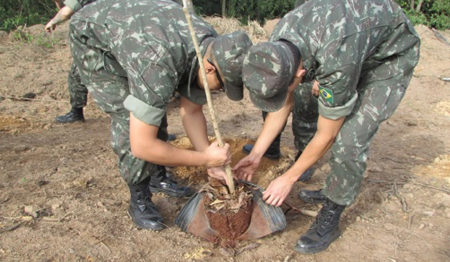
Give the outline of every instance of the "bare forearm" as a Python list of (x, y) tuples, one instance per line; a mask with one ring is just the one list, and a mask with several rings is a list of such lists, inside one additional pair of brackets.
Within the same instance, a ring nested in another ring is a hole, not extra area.
[[(204, 154), (200, 152), (190, 150), (180, 149), (173, 146), (161, 140), (156, 139), (154, 140), (139, 140), (139, 146), (132, 148), (133, 153), (136, 157), (156, 164), (172, 166), (190, 166), (205, 165), (207, 164), (207, 160)], [(132, 144), (134, 143), (130, 141)]]
[(207, 129), (206, 120), (204, 115), (202, 111), (202, 107), (200, 105), (194, 109), (189, 109), (185, 107), (186, 103), (192, 103), (183, 100), (186, 98), (182, 98), (182, 105), (180, 109), (180, 113), (182, 118), (183, 125), (186, 133), (194, 147), (198, 151), (202, 151), (206, 149), (209, 145), (207, 133)]
[(296, 163), (284, 174), (290, 177), (292, 181), (296, 181), (305, 171), (313, 165), (320, 159), (321, 159), (333, 144), (338, 133), (346, 117), (336, 120), (330, 120), (319, 116), (318, 125), (318, 129), (314, 136), (303, 151)]
[(66, 6), (59, 10), (59, 11), (52, 20), (51, 20), (53, 24), (57, 25), (67, 20), (72, 16), (74, 12), (73, 11), (70, 7)]
[(297, 181), (300, 176), (309, 168), (322, 158), (332, 145), (335, 140), (329, 139), (325, 139), (320, 137), (314, 136), (313, 138), (304, 150), (298, 160), (294, 164), (286, 173), (286, 175), (292, 178), (292, 181)]
[(263, 129), (256, 142), (252, 152), (255, 156), (262, 157), (273, 141), (282, 130), (284, 126), (291, 111), (293, 103), (293, 97), (289, 93), (287, 98), (286, 103), (279, 111), (268, 113), (264, 123)]

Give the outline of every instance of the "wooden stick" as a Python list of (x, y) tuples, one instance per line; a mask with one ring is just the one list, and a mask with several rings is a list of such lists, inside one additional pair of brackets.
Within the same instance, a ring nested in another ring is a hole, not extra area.
[(295, 211), (301, 214), (312, 217), (316, 217), (318, 214), (318, 212), (317, 211), (302, 209), (297, 208), (293, 205), (287, 201), (284, 201), (283, 204), (285, 204), (288, 208), (285, 213), (289, 212), (291, 210)]
[[(213, 124), (214, 132), (220, 146), (224, 145), (219, 129), (216, 118), (216, 114), (213, 106), (212, 101), (210, 90), (207, 82), (205, 69), (204, 68), (203, 60), (195, 33), (192, 23), (191, 18), (189, 11), (189, 7), (188, 0), (183, 0), (183, 9), (188, 25), (191, 36), (195, 49), (197, 57), (201, 71), (201, 75), (207, 100), (210, 116)], [(230, 192), (230, 194), (234, 195), (235, 188), (231, 168), (229, 164), (225, 166), (226, 176), (226, 183)]]
[(0, 94), (0, 100), (1, 102), (3, 97), (3, 99), (7, 99), (15, 101), (30, 102), (42, 102), (59, 103), (70, 103), (69, 101), (63, 100), (51, 100), (47, 99), (29, 98), (20, 97), (8, 96), (1, 96)]

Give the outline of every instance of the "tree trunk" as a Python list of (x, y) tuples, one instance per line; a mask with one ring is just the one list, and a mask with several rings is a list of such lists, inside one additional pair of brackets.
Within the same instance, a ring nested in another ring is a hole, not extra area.
[(411, 10), (414, 10), (414, 2), (416, 1), (412, 0), (410, 2), (410, 6)]
[(423, 0), (420, 0), (416, 8), (416, 11), (419, 12), (420, 12), (421, 7), (423, 3)]
[(226, 0), (221, 0), (222, 2), (222, 17), (226, 17)]

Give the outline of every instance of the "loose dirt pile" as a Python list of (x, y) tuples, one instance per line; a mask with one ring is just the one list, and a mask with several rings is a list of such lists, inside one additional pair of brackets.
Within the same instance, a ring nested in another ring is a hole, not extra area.
[[(284, 147), (283, 149), (284, 153), (280, 160), (276, 161), (265, 158), (262, 159), (259, 167), (256, 173), (254, 182), (259, 185), (265, 187), (281, 172), (286, 171), (293, 162), (295, 155), (294, 150)], [(177, 176), (188, 182), (188, 183), (193, 185), (198, 184), (203, 184), (207, 183), (207, 173), (205, 167), (177, 167), (173, 169)], [(232, 161), (231, 166), (234, 166), (241, 159), (247, 155), (242, 151), (242, 147), (246, 144), (255, 142), (255, 140), (238, 138), (225, 138), (224, 142), (229, 144), (232, 149)], [(187, 137), (182, 137), (171, 143), (177, 147), (193, 149), (192, 145)]]
[(221, 192), (220, 188), (225, 188), (221, 187), (208, 186), (205, 190), (205, 196), (204, 203), (206, 212), (211, 228), (218, 233), (217, 243), (224, 247), (235, 247), (236, 241), (249, 227), (252, 213), (252, 192), (243, 185), (237, 184), (235, 193), (236, 197), (230, 199), (230, 195), (225, 192)]

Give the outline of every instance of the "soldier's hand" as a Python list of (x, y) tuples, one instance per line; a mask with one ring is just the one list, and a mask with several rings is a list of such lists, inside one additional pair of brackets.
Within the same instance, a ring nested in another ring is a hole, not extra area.
[(227, 176), (224, 168), (222, 167), (212, 167), (207, 169), (208, 175), (216, 179), (223, 181), (225, 181)]
[(231, 162), (231, 158), (230, 145), (226, 143), (223, 147), (219, 147), (218, 142), (214, 142), (205, 150), (205, 154), (207, 155), (207, 166), (210, 167), (216, 167), (223, 166), (230, 163)]
[(312, 90), (312, 94), (315, 96), (319, 96), (319, 82), (315, 80), (313, 84)]
[(293, 182), (287, 176), (283, 175), (272, 181), (264, 192), (263, 195), (263, 200), (268, 204), (279, 207), (285, 200), (289, 194), (292, 188), (293, 184)]
[(233, 172), (238, 179), (246, 180), (247, 181), (251, 181), (252, 178), (259, 165), (261, 158), (255, 156), (251, 154), (250, 154), (240, 160), (233, 168)]
[(50, 33), (51, 32), (55, 30), (56, 26), (56, 25), (53, 20), (53, 19), (49, 21), (45, 26), (45, 31)]

